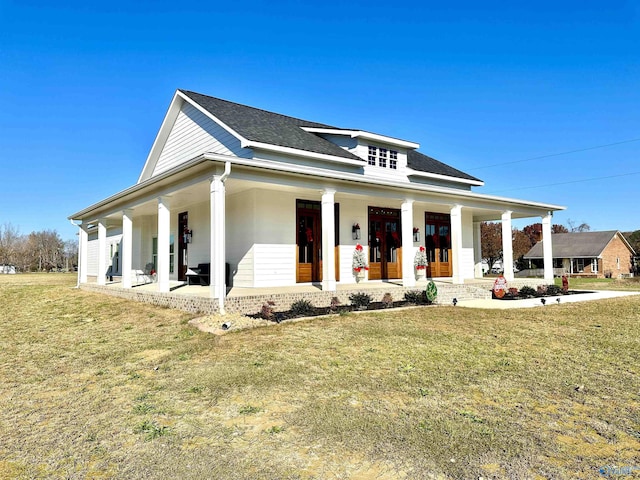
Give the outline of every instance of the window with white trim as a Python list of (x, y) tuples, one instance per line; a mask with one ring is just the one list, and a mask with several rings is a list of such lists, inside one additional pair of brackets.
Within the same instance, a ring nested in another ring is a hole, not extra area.
[(374, 166), (378, 166), (382, 168), (388, 168), (396, 170), (397, 168), (398, 156), (398, 152), (394, 150), (389, 150), (386, 148), (372, 146), (368, 146), (368, 165)]
[(393, 150), (389, 150), (389, 168), (393, 169), (397, 169), (397, 162), (398, 152)]
[(374, 166), (376, 165), (377, 148), (369, 145), (368, 150), (368, 164)]
[(385, 168), (386, 168), (387, 164), (387, 149), (383, 148), (379, 148), (379, 166)]

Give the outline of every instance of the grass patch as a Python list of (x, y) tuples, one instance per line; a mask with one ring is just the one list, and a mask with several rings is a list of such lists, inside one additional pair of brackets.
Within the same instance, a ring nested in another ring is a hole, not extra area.
[(0, 301), (5, 319), (0, 335), (0, 427), (4, 433), (0, 448), (0, 477), (39, 478), (294, 478), (596, 478), (604, 465), (633, 465), (640, 450), (640, 386), (637, 353), (640, 349), (640, 298), (634, 297), (560, 305), (544, 309), (489, 311), (444, 307), (404, 310), (401, 317), (389, 310), (229, 333), (222, 337), (203, 333), (185, 325), (188, 314), (73, 289), (75, 278), (66, 274), (0, 276)]

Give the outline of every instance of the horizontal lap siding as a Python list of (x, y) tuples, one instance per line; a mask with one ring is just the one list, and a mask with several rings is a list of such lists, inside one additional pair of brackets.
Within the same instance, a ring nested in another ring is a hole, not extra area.
[(293, 285), (297, 282), (295, 276), (296, 271), (295, 254), (296, 249), (295, 245), (279, 244), (255, 244), (253, 248), (254, 252), (254, 287), (261, 287)]
[(233, 286), (242, 287), (253, 287), (254, 277), (254, 249), (250, 248), (238, 262), (235, 274), (233, 274)]
[(250, 155), (247, 150), (241, 148), (239, 140), (225, 130), (219, 125), (190, 104), (185, 104), (178, 115), (157, 162), (153, 175), (156, 175), (204, 153), (214, 153), (244, 157)]

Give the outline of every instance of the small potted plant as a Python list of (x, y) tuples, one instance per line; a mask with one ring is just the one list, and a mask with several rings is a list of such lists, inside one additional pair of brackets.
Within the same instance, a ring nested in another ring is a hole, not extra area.
[(354, 251), (353, 256), (352, 267), (357, 281), (364, 279), (365, 273), (369, 268), (367, 264), (366, 256), (362, 245), (357, 244)]
[(426, 268), (428, 264), (426, 255), (426, 251), (425, 247), (421, 245), (416, 252), (414, 259), (414, 265), (416, 272), (416, 277), (420, 279), (425, 277), (426, 273)]

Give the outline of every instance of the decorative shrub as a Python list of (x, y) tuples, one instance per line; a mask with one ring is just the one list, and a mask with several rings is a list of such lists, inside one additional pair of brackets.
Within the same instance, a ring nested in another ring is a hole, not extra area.
[(270, 321), (274, 319), (274, 310), (275, 302), (270, 300), (270, 301), (265, 302), (261, 308), (260, 312), (258, 314), (260, 317), (266, 320), (270, 320)]
[(518, 289), (513, 287), (508, 289), (509, 294), (514, 297), (518, 295)]
[(540, 285), (537, 287), (536, 296), (543, 296), (547, 294), (547, 286), (545, 285)]
[(418, 305), (426, 303), (426, 295), (424, 291), (416, 290), (411, 290), (404, 293), (404, 300), (409, 303)]
[(331, 312), (335, 312), (341, 303), (337, 296), (336, 298), (334, 295), (331, 300), (330, 306), (329, 308)]
[(314, 306), (308, 300), (301, 299), (291, 304), (290, 309), (293, 315), (300, 316), (311, 315), (314, 311)]
[(371, 296), (363, 292), (359, 292), (349, 295), (349, 299), (354, 307), (358, 309), (362, 310), (366, 309), (372, 300)]
[(437, 295), (437, 287), (433, 281), (430, 281), (427, 285), (425, 292), (426, 297), (428, 301), (428, 303), (431, 303), (436, 299)]
[(383, 305), (384, 308), (388, 308), (393, 306), (393, 299), (391, 294), (389, 293), (385, 293), (381, 301)]
[(546, 293), (551, 296), (560, 295), (564, 293), (561, 287), (554, 285), (547, 285), (546, 288)]
[(523, 286), (519, 291), (519, 296), (523, 298), (527, 298), (532, 297), (536, 294), (536, 290), (529, 286)]

